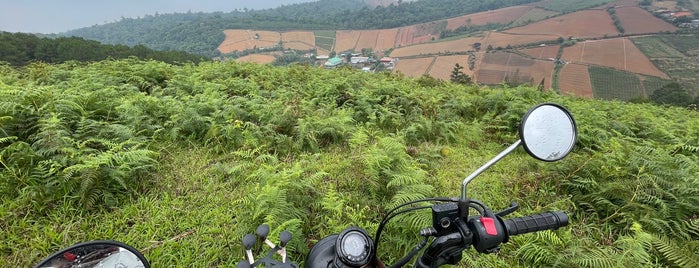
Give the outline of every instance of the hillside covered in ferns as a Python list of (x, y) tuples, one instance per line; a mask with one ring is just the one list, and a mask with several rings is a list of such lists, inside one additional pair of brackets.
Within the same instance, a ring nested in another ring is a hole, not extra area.
[[(556, 102), (568, 108), (576, 119), (580, 135), (573, 153), (557, 163), (537, 162), (520, 149), (500, 162), (469, 185), (469, 195), (499, 211), (515, 201), (522, 205), (514, 217), (551, 210), (567, 211), (572, 224), (559, 230), (513, 237), (498, 254), (484, 255), (466, 251), (462, 264), (478, 267), (699, 267), (699, 113), (695, 107), (682, 108), (573, 98), (529, 88), (491, 88), (459, 85), (426, 77), (415, 79), (387, 73), (369, 74), (347, 69), (326, 70), (304, 66), (278, 67), (228, 62), (175, 65), (154, 61), (127, 59), (89, 63), (31, 64), (25, 67), (0, 66), (0, 238), (0, 267), (29, 267), (60, 248), (92, 239), (111, 239), (128, 243), (143, 251), (153, 267), (190, 266), (203, 267), (232, 266), (244, 258), (240, 239), (261, 223), (271, 224), (274, 236), (284, 228), (295, 234), (289, 245), (291, 259), (301, 264), (312, 245), (323, 237), (355, 224), (374, 232), (383, 214), (398, 204), (417, 198), (460, 195), (460, 180), (517, 139), (518, 121), (529, 108), (541, 102)], [(417, 230), (432, 225), (429, 211), (396, 218), (388, 227), (377, 254), (387, 263), (393, 263), (418, 243)]]

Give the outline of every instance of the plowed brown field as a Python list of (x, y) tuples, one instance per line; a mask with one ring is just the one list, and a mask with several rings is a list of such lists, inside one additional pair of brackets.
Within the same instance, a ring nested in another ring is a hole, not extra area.
[(597, 40), (579, 43), (571, 47), (565, 48), (562, 58), (567, 61), (573, 63), (579, 63), (592, 64), (614, 68), (630, 72), (665, 78), (669, 78), (666, 74), (662, 72), (656, 67), (650, 61), (631, 41), (626, 38), (617, 38), (613, 39)]
[(361, 34), (361, 31), (348, 30), (350, 31), (336, 31), (336, 41), (334, 50), (338, 52), (342, 52), (354, 49)]
[[(247, 49), (271, 47), (277, 46), (281, 38), (281, 34), (277, 32), (265, 31), (243, 30), (225, 30), (224, 33), (226, 37), (224, 41), (219, 45), (218, 49), (221, 53), (226, 54), (235, 51), (243, 51)], [(256, 33), (260, 38), (254, 38)]]
[(236, 61), (239, 62), (251, 62), (265, 64), (274, 62), (275, 58), (273, 55), (261, 54), (253, 54), (238, 58)]
[(287, 42), (295, 42), (304, 43), (315, 46), (315, 36), (313, 32), (305, 31), (293, 31), (291, 32), (285, 32), (281, 34), (282, 41)]
[(462, 72), (471, 77), (473, 77), (473, 71), (468, 69), (468, 55), (453, 55), (451, 56), (441, 56), (437, 58), (429, 72), (429, 75), (436, 78), (445, 80), (449, 80), (452, 71), (457, 63), (463, 67)]
[(396, 70), (401, 72), (407, 76), (416, 77), (421, 76), (426, 73), (429, 67), (435, 59), (432, 57), (425, 58), (407, 59), (402, 59), (398, 62), (396, 66)]
[(585, 10), (545, 20), (524, 26), (506, 30), (507, 33), (526, 34), (554, 34), (566, 38), (571, 37), (601, 37), (605, 35), (616, 35), (619, 33), (607, 11), (603, 10)]
[(435, 54), (449, 52), (461, 52), (473, 50), (473, 43), (481, 43), (482, 49), (490, 45), (494, 48), (520, 45), (554, 40), (559, 37), (552, 35), (521, 35), (498, 32), (488, 32), (485, 37), (472, 37), (449, 41), (428, 43), (398, 48), (390, 54), (394, 57), (400, 57)]
[(385, 29), (379, 30), (378, 36), (376, 42), (376, 44), (374, 48), (374, 51), (380, 51), (387, 50), (394, 47), (399, 29), (397, 28), (393, 28), (395, 29)]
[(456, 40), (450, 41), (421, 44), (405, 47), (395, 49), (391, 54), (392, 57), (400, 57), (424, 55), (441, 53), (448, 52), (459, 52), (472, 50), (473, 44), (479, 42), (483, 42), (483, 38), (473, 37), (471, 38), (467, 38)]
[(447, 20), (447, 30), (453, 30), (459, 27), (469, 25), (485, 25), (491, 23), (504, 24), (508, 24), (518, 19), (530, 10), (534, 8), (533, 6), (516, 6), (482, 12), (472, 14), (458, 17)]
[(501, 82), (505, 80), (507, 73), (506, 71), (486, 69), (480, 69), (476, 72), (476, 76), (475, 81), (481, 84), (486, 84), (493, 85), (503, 83)]
[(536, 60), (529, 59), (513, 53), (486, 53), (476, 77), (477, 82), (485, 84), (501, 84), (506, 77), (518, 77), (517, 81), (523, 83), (528, 83), (533, 86), (538, 86), (543, 80), (545, 89), (551, 88), (554, 63), (550, 61)]
[(248, 47), (246, 41), (250, 39), (250, 37), (247, 30), (224, 30), (225, 39), (217, 48), (221, 53), (225, 54), (230, 53), (236, 50), (241, 50), (240, 48)]
[(429, 23), (421, 24), (417, 25), (398, 28), (397, 37), (394, 46), (399, 47), (428, 42), (434, 39), (439, 39), (439, 31), (442, 24), (437, 22), (431, 22)]
[(555, 59), (559, 50), (560, 46), (555, 45), (557, 46), (546, 46), (527, 49), (520, 50), (524, 53), (532, 57), (539, 59), (543, 59), (547, 60), (552, 58)]
[(379, 30), (363, 30), (365, 31), (360, 31), (360, 34), (356, 44), (354, 48), (353, 49), (358, 52), (359, 51), (364, 48), (372, 49), (375, 47), (377, 39), (379, 34)]
[(656, 17), (644, 10), (638, 7), (624, 7), (622, 8), (617, 8), (616, 13), (626, 34), (654, 33), (668, 31), (677, 31), (676, 27)]
[(560, 70), (558, 83), (561, 93), (567, 95), (582, 97), (592, 98), (593, 94), (591, 82), (587, 65), (575, 64), (567, 64)]
[(504, 48), (510, 45), (514, 46), (519, 45), (530, 44), (545, 41), (550, 41), (555, 40), (559, 37), (555, 35), (541, 34), (512, 34), (504, 32), (487, 32), (487, 37), (483, 42), (483, 46), (490, 45), (495, 48), (500, 47)]

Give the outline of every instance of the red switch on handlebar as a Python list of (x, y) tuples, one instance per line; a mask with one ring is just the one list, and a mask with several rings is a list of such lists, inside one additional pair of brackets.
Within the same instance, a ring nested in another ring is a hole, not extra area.
[(481, 219), (480, 220), (483, 225), (485, 229), (487, 234), (493, 236), (497, 236), (498, 234), (497, 227), (496, 229), (495, 223), (493, 218), (485, 217), (481, 217)]

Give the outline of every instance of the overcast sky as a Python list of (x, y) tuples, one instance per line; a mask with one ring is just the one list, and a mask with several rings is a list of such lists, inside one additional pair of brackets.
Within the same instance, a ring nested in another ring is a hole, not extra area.
[(219, 11), (228, 12), (238, 8), (259, 9), (276, 7), (281, 5), (315, 1), (313, 0), (0, 0), (0, 31), (35, 33), (59, 33), (74, 29), (117, 21), (122, 17), (135, 17), (158, 13), (162, 14), (178, 12), (210, 12)]

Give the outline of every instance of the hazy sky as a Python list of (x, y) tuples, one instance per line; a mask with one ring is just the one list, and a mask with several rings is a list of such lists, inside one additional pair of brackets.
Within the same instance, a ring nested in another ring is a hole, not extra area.
[(310, 2), (314, 0), (0, 0), (0, 31), (36, 33), (55, 33), (64, 32), (69, 30), (117, 21), (122, 17), (135, 17), (158, 13), (191, 12), (208, 12), (219, 11), (228, 12), (238, 8), (259, 9), (276, 7), (281, 5), (305, 2)]

